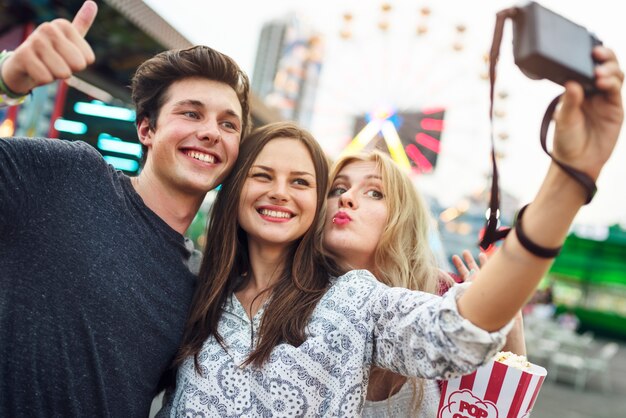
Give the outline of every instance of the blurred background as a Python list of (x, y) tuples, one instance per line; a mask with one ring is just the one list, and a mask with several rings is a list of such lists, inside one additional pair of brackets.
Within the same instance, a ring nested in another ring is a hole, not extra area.
[[(391, 152), (429, 202), (434, 216), (432, 242), (443, 268), (449, 268), (449, 257), (467, 248), (478, 254), (477, 244), (485, 219), (491, 182), (488, 59), (496, 12), (518, 3), (505, 1), (417, 0), (389, 1), (361, 0), (230, 0), (226, 2), (191, 0), (98, 0), (100, 11), (87, 37), (95, 52), (97, 63), (68, 81), (37, 88), (22, 106), (0, 110), (0, 136), (47, 136), (86, 141), (99, 150), (108, 162), (131, 175), (138, 172), (141, 153), (136, 134), (128, 84), (138, 64), (162, 50), (204, 43), (233, 57), (252, 79), (252, 110), (255, 126), (282, 119), (295, 120), (313, 133), (332, 159), (346, 151), (377, 148)], [(599, 180), (597, 194), (592, 204), (581, 209), (561, 254), (525, 311), (530, 360), (549, 366), (549, 381), (538, 400), (533, 417), (617, 417), (626, 409), (626, 349), (626, 187), (626, 138), (622, 138)], [(550, 160), (539, 146), (539, 126), (547, 104), (563, 89), (550, 81), (530, 80), (513, 64), (511, 22), (506, 23), (495, 91), (493, 131), (500, 176), (502, 223), (509, 226), (517, 209), (532, 200)], [(617, 1), (543, 0), (541, 4), (589, 29), (624, 61), (626, 57), (626, 33)], [(14, 49), (39, 23), (58, 17), (72, 18), (83, 0), (0, 1), (0, 49)], [(200, 248), (205, 244), (204, 228), (214, 194), (210, 194), (188, 233)]]

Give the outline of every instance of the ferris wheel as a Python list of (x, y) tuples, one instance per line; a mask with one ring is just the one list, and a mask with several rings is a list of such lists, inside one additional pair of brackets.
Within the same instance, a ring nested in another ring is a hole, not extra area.
[[(455, 166), (476, 150), (476, 138), (482, 138), (482, 153), (487, 156), (488, 132), (483, 123), (476, 123), (479, 116), (484, 121), (487, 114), (488, 74), (488, 41), (478, 45), (476, 32), (484, 33), (484, 28), (474, 27), (464, 12), (452, 13), (447, 2), (432, 2), (431, 6), (423, 3), (403, 2), (393, 5), (389, 1), (369, 6), (360, 4), (335, 16), (337, 23), (334, 33), (327, 34), (325, 55), (311, 129), (331, 156), (375, 148), (387, 150), (397, 163), (407, 171), (416, 174), (436, 173), (440, 164)], [(496, 117), (497, 138), (504, 142), (508, 137), (506, 130), (506, 91), (500, 91), (497, 96)], [(506, 154), (505, 147), (498, 145), (499, 156)]]

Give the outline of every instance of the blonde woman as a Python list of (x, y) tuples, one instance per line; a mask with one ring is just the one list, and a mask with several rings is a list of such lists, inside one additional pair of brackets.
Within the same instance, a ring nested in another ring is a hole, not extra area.
[[(417, 191), (411, 181), (388, 156), (377, 151), (371, 153), (343, 157), (336, 162), (331, 170), (326, 223), (324, 241), (325, 247), (340, 267), (346, 271), (357, 269), (369, 270), (380, 281), (391, 287), (400, 287), (438, 294), (442, 294), (454, 284), (453, 278), (438, 269), (435, 257), (429, 245), (429, 231), (433, 220), (423, 198)], [(363, 413), (363, 417), (394, 416), (410, 416), (431, 417), (436, 415), (440, 393), (437, 381), (409, 378), (374, 366), (371, 371)], [(513, 328), (507, 337), (507, 345), (502, 349), (525, 355), (525, 348), (521, 318), (519, 314)], [(453, 262), (463, 279), (467, 279), (479, 268), (469, 251), (465, 251), (462, 258), (454, 255)], [(481, 255), (481, 266), (487, 259)]]

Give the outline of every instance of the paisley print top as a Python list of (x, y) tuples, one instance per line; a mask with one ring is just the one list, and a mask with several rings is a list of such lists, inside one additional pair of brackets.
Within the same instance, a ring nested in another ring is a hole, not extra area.
[(406, 382), (399, 391), (387, 399), (379, 401), (371, 401), (365, 400), (362, 412), (362, 417), (367, 418), (401, 418), (405, 417), (422, 418), (432, 418), (437, 416), (440, 398), (441, 394), (438, 382), (433, 380), (425, 380), (421, 382), (424, 390), (422, 400), (416, 412), (413, 408), (414, 396), (413, 386), (410, 382)]
[(408, 376), (444, 379), (469, 373), (495, 355), (504, 343), (510, 324), (494, 333), (484, 331), (460, 316), (457, 310), (456, 299), (469, 284), (455, 286), (443, 297), (403, 288), (391, 288), (381, 283), (366, 270), (356, 270), (331, 280), (331, 285), (314, 310), (307, 329), (307, 339), (298, 347), (286, 344), (276, 346), (269, 360), (261, 367), (242, 365), (253, 347), (264, 309), (260, 309), (251, 321), (234, 294), (226, 301), (218, 329), (227, 346), (225, 350), (212, 336), (205, 342), (199, 357), (201, 373), (195, 371), (192, 358), (188, 358), (178, 371), (176, 389), (168, 398), (158, 417), (275, 417), (360, 416), (366, 392), (370, 367), (374, 365)]

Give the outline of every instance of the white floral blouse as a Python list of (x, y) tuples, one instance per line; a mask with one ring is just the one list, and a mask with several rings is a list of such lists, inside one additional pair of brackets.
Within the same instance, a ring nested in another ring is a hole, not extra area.
[(377, 401), (371, 401), (365, 400), (363, 409), (361, 413), (363, 418), (404, 418), (408, 417), (419, 418), (432, 418), (437, 416), (441, 392), (438, 382), (433, 380), (423, 380), (423, 398), (416, 412), (413, 407), (413, 399), (414, 393), (413, 386), (410, 382), (406, 382), (397, 393), (385, 400)]
[(192, 358), (188, 358), (178, 371), (176, 388), (157, 417), (205, 417), (360, 416), (367, 388), (370, 367), (374, 365), (408, 376), (443, 379), (469, 373), (495, 355), (504, 343), (509, 326), (493, 333), (483, 331), (460, 316), (457, 310), (456, 299), (467, 285), (454, 286), (444, 297), (400, 288), (390, 288), (376, 280), (367, 270), (357, 270), (332, 280), (332, 285), (314, 310), (306, 334), (307, 338), (299, 347), (281, 343), (275, 348), (268, 362), (261, 367), (241, 366), (251, 351), (263, 313), (262, 307), (251, 321), (236, 297), (231, 296), (225, 305), (218, 329), (227, 346), (226, 351), (212, 336), (205, 342), (199, 356), (202, 375), (195, 372)]

